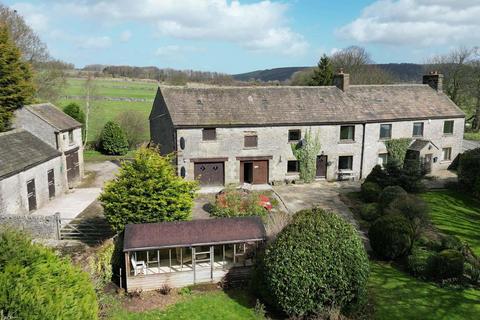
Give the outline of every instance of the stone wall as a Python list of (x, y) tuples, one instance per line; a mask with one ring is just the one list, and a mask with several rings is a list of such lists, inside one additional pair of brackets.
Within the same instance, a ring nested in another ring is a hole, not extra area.
[(60, 217), (59, 213), (49, 216), (18, 215), (6, 215), (0, 214), (0, 227), (5, 227), (14, 229), (24, 231), (29, 234), (34, 238), (47, 239), (54, 239), (59, 240), (58, 221)]
[[(336, 180), (339, 174), (338, 161), (340, 156), (353, 156), (353, 174), (356, 179), (365, 178), (379, 161), (379, 154), (386, 153), (385, 143), (380, 138), (380, 123), (369, 123), (364, 125), (360, 124), (355, 125), (355, 141), (340, 141), (340, 125), (325, 125), (308, 127), (304, 126), (227, 128), (216, 128), (216, 141), (202, 141), (202, 128), (194, 129), (177, 129), (176, 138), (178, 147), (182, 138), (185, 140), (185, 149), (177, 148), (178, 164), (178, 173), (184, 166), (187, 179), (194, 179), (194, 163), (189, 159), (196, 158), (228, 158), (225, 164), (225, 184), (240, 182), (240, 162), (235, 157), (268, 156), (273, 157), (269, 162), (269, 181), (281, 181), (287, 179), (296, 179), (298, 175), (287, 173), (287, 160), (295, 160), (288, 138), (288, 130), (293, 129), (300, 129), (303, 137), (307, 130), (311, 128), (314, 135), (318, 133), (321, 145), (320, 153), (328, 156), (327, 180)], [(433, 155), (436, 161), (433, 165), (433, 170), (446, 169), (450, 165), (451, 161), (442, 159), (442, 148), (452, 147), (452, 161), (462, 151), (464, 124), (464, 118), (459, 119), (440, 119), (384, 122), (392, 124), (392, 138), (430, 139), (438, 149), (434, 150)], [(258, 146), (254, 148), (244, 148), (244, 136), (253, 133), (258, 136)], [(413, 137), (413, 122), (424, 122), (424, 137)], [(443, 124), (445, 120), (454, 120), (454, 134), (443, 135)], [(362, 170), (362, 140), (365, 127), (365, 138)], [(169, 138), (158, 134), (157, 139), (160, 144)], [(158, 127), (152, 128), (152, 132), (162, 132), (161, 127), (157, 122)]]
[(55, 158), (10, 177), (0, 180), (0, 215), (14, 215), (16, 214), (25, 215), (29, 213), (27, 191), (27, 181), (35, 178), (35, 189), (37, 205), (37, 209), (42, 207), (50, 201), (49, 197), (47, 173), (50, 169), (54, 169), (55, 185), (55, 195), (59, 196), (65, 193), (67, 186), (64, 176), (65, 169), (62, 165), (62, 160), (60, 156)]

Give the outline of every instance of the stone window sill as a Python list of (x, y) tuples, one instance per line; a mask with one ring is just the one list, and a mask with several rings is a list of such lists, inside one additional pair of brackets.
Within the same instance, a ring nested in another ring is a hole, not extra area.
[(353, 144), (357, 141), (349, 139), (344, 139), (346, 140), (339, 140), (338, 144)]

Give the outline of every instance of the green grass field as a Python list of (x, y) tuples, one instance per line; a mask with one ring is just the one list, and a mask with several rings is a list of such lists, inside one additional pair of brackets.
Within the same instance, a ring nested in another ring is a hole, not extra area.
[(249, 304), (248, 297), (240, 291), (231, 292), (227, 293), (219, 291), (198, 294), (188, 297), (183, 301), (175, 304), (171, 306), (164, 311), (155, 310), (139, 313), (128, 312), (124, 310), (119, 310), (111, 316), (112, 320), (189, 320), (201, 320), (205, 319), (218, 320), (228, 319), (233, 320), (263, 319), (263, 317), (257, 316)]
[[(418, 280), (386, 263), (372, 262), (369, 286), (375, 306), (375, 319), (476, 319), (480, 317), (480, 290), (455, 288), (443, 288), (431, 283)], [(449, 190), (427, 192), (421, 196), (429, 203), (432, 223), (442, 232), (456, 236), (469, 244), (476, 254), (480, 254), (480, 202), (465, 194)]]
[[(91, 141), (96, 139), (100, 133), (105, 123), (110, 120), (115, 120), (123, 111), (137, 111), (145, 118), (145, 125), (147, 128), (145, 136), (145, 140), (149, 140), (148, 127), (149, 125), (148, 118), (156, 92), (157, 84), (148, 82), (115, 81), (100, 79), (95, 79), (96, 88), (95, 96), (101, 97), (120, 98), (132, 98), (145, 99), (145, 101), (121, 101), (93, 100), (91, 103), (89, 122), (88, 140)], [(78, 79), (68, 79), (66, 88), (63, 96), (84, 96), (83, 88), (86, 80)], [(85, 108), (85, 101), (82, 99), (67, 99), (64, 97), (56, 104), (61, 108), (72, 102), (76, 103)]]
[(442, 319), (456, 319), (461, 320), (474, 319), (478, 319), (480, 315), (480, 290), (468, 289), (441, 288), (431, 283), (425, 282), (412, 277), (405, 273), (396, 269), (388, 264), (383, 263), (371, 262), (371, 275), (369, 281), (369, 290), (375, 306), (374, 319), (390, 320), (411, 319), (433, 320)]
[(469, 244), (474, 252), (480, 256), (480, 201), (477, 200), (466, 194), (450, 190), (434, 191), (426, 193), (422, 196), (430, 206), (431, 218), (433, 223), (441, 232), (458, 237)]

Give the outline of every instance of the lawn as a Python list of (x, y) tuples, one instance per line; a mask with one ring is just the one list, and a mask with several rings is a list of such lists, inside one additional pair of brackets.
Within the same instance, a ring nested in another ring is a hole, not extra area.
[[(96, 139), (100, 133), (105, 123), (110, 120), (115, 120), (123, 111), (138, 111), (145, 120), (146, 129), (144, 138), (147, 142), (149, 138), (149, 125), (148, 118), (156, 92), (157, 84), (148, 82), (117, 81), (98, 79), (95, 82), (97, 87), (95, 95), (99, 97), (120, 98), (130, 98), (145, 99), (145, 101), (122, 101), (100, 100), (93, 100), (91, 103), (89, 122), (88, 140), (91, 141)], [(85, 80), (79, 79), (68, 79), (64, 93), (64, 97), (71, 97), (69, 98), (63, 98), (56, 104), (61, 108), (72, 102), (78, 103), (81, 107), (85, 107), (85, 101), (80, 98), (72, 99), (72, 96), (84, 96), (83, 89)]]
[(105, 155), (98, 151), (92, 150), (85, 150), (84, 153), (84, 160), (92, 162), (97, 161), (110, 161), (115, 160), (132, 159), (134, 156), (134, 152), (135, 151), (131, 150), (125, 155), (121, 156), (117, 156)]
[(371, 262), (371, 275), (369, 281), (369, 290), (375, 306), (374, 319), (383, 319), (387, 320), (404, 319), (478, 319), (480, 315), (480, 290), (468, 289), (441, 288), (431, 283), (418, 280), (396, 269), (388, 264), (383, 263)]
[(480, 201), (479, 201), (464, 193), (450, 190), (444, 190), (440, 191), (433, 191), (423, 194), (422, 197), (426, 200), (430, 207), (431, 217), (433, 224), (442, 232), (447, 234), (456, 236), (468, 243), (476, 254), (480, 256)]
[(464, 138), (468, 140), (473, 140), (480, 141), (480, 132), (465, 132), (464, 134)]
[(256, 315), (249, 303), (248, 296), (240, 291), (236, 291), (227, 293), (220, 291), (214, 291), (212, 292), (199, 293), (187, 297), (182, 301), (175, 304), (163, 311), (155, 310), (138, 313), (128, 312), (124, 310), (117, 310), (111, 317), (112, 320), (172, 320), (176, 319), (181, 320), (210, 319), (214, 320), (229, 319), (234, 320), (263, 319), (263, 317)]

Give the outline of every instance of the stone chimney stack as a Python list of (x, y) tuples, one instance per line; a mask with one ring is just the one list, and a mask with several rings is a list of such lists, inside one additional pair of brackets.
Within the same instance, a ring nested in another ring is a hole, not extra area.
[(347, 92), (350, 84), (350, 81), (349, 74), (344, 73), (343, 70), (344, 69), (339, 69), (339, 71), (334, 75), (333, 80), (333, 84), (341, 90), (345, 92)]
[(443, 92), (443, 82), (444, 76), (437, 71), (433, 71), (428, 74), (423, 76), (423, 84), (428, 84), (430, 87), (439, 92)]

